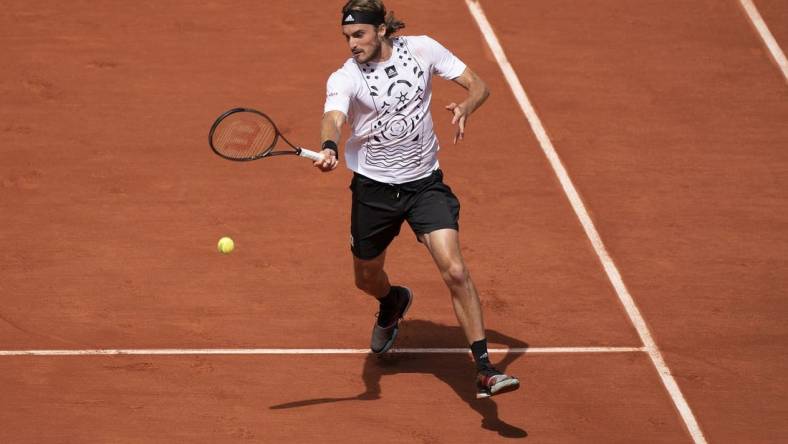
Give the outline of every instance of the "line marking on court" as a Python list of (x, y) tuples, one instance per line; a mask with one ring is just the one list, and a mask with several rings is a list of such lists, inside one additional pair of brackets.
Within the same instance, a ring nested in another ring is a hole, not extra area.
[(571, 205), (595, 251), (618, 297), (645, 347), (644, 347), (695, 443), (703, 443), (707, 442), (689, 406), (655, 342), (645, 321), (623, 281), (618, 269), (609, 255), (593, 222), (560, 159), (536, 112), (527, 96), (519, 78), (507, 58), (501, 45), (478, 0), (465, 0), (467, 7), (480, 29), (517, 101), (562, 187)]
[[(46, 350), (0, 350), (0, 356), (95, 356), (118, 355), (264, 355), (345, 355), (368, 354), (372, 353), (368, 348), (360, 349), (304, 348), (201, 348), (187, 349), (174, 348), (170, 349), (106, 349), (60, 350), (56, 349)], [(644, 347), (528, 347), (524, 348), (492, 348), (487, 351), (492, 354), (553, 354), (576, 353), (621, 353), (642, 352), (646, 351)], [(469, 348), (395, 348), (386, 353), (403, 354), (470, 354)]]
[(788, 82), (788, 60), (766, 24), (752, 0), (739, 0), (748, 16), (770, 53), (773, 59), (780, 69), (786, 81)]

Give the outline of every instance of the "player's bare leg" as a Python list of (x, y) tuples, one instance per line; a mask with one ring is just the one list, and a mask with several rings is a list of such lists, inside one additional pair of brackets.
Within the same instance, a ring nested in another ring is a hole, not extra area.
[(360, 259), (354, 256), (354, 265), (355, 283), (357, 288), (374, 297), (380, 299), (387, 295), (390, 290), (390, 283), (387, 275), (384, 270), (386, 251), (373, 259), (367, 260)]
[(476, 288), (461, 255), (458, 232), (453, 229), (441, 229), (420, 236), (420, 238), (430, 252), (440, 272), (443, 279), (450, 291), (456, 316), (469, 342), (472, 343), (485, 338), (483, 318), (480, 301)]
[(397, 336), (399, 320), (403, 317), (409, 308), (413, 298), (410, 290), (404, 287), (391, 286), (388, 277), (383, 268), (385, 261), (385, 251), (375, 258), (370, 260), (365, 260), (354, 257), (354, 267), (356, 286), (363, 291), (379, 300), (380, 306), (379, 316), (373, 327), (370, 349), (376, 353), (384, 353), (392, 347)]
[(440, 229), (419, 237), (428, 248), (452, 296), (452, 300), (456, 316), (464, 331), (476, 364), (477, 372), (477, 398), (486, 398), (496, 394), (516, 390), (519, 386), (519, 380), (515, 377), (504, 374), (496, 369), (489, 360), (480, 300), (476, 289), (461, 255), (458, 232), (453, 229)]

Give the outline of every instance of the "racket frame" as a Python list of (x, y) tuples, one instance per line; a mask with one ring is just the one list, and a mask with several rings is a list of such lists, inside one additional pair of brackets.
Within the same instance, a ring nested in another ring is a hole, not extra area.
[[(324, 160), (323, 154), (301, 147), (292, 144), (279, 130), (271, 118), (265, 114), (257, 110), (251, 108), (237, 107), (228, 110), (221, 114), (215, 121), (211, 127), (209, 133), (209, 145), (214, 153), (225, 159), (233, 161), (250, 161), (272, 156), (283, 155), (297, 155), (315, 161)], [(266, 150), (259, 154), (252, 157), (236, 158), (228, 156), (220, 152), (213, 144), (213, 137), (216, 129), (225, 118), (231, 115), (240, 112), (247, 112), (259, 115), (268, 121), (273, 128), (275, 133), (273, 142)], [(294, 151), (273, 151), (277, 143), (280, 138), (291, 147)]]

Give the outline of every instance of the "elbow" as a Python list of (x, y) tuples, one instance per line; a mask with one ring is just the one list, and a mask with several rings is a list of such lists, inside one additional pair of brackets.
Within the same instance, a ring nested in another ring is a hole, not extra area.
[(473, 81), (474, 85), (479, 92), (479, 95), (482, 101), (486, 100), (490, 94), (490, 90), (488, 86), (485, 81), (478, 76), (479, 75), (473, 74)]
[(488, 86), (483, 80), (479, 79), (478, 78), (480, 93), (480, 102), (482, 103), (487, 100), (487, 99), (490, 95), (490, 90)]

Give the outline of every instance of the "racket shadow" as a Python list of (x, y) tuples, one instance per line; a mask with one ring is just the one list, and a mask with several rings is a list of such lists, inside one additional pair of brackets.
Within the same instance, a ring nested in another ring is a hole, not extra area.
[[(429, 354), (389, 353), (381, 356), (370, 354), (365, 358), (362, 376), (365, 387), (363, 392), (354, 396), (317, 398), (272, 405), (270, 409), (287, 409), (350, 401), (361, 402), (382, 399), (381, 380), (384, 376), (409, 373), (431, 374), (446, 384), (472, 409), (481, 416), (481, 427), (496, 432), (503, 437), (514, 438), (524, 438), (528, 436), (524, 429), (506, 422), (500, 418), (497, 405), (494, 399), (475, 399), (474, 368), (471, 356), (462, 354)], [(397, 346), (405, 348), (434, 347), (465, 347), (465, 340), (462, 330), (458, 327), (442, 325), (423, 320), (409, 320), (402, 323)], [(501, 344), (511, 348), (527, 348), (527, 343), (493, 330), (487, 329), (487, 340), (493, 344)], [(511, 363), (522, 356), (522, 354), (505, 354), (502, 359), (493, 361), (497, 368), (504, 372)], [(515, 393), (503, 396), (517, 396)]]

